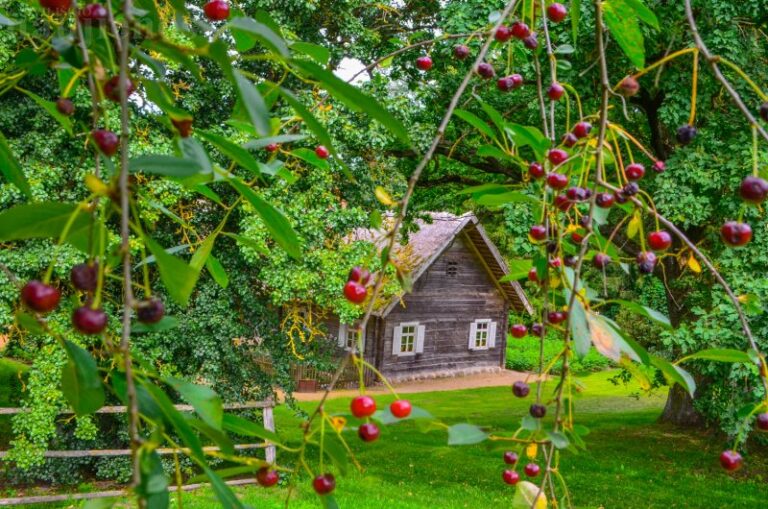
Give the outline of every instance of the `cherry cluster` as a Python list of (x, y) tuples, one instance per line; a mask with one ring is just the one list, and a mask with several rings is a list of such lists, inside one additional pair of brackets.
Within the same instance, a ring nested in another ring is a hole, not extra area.
[(371, 273), (365, 269), (360, 267), (355, 267), (349, 272), (348, 280), (343, 289), (343, 292), (347, 300), (355, 304), (360, 304), (364, 302), (368, 295), (368, 290), (367, 286), (370, 281)]
[[(516, 485), (520, 480), (520, 474), (515, 469), (519, 461), (518, 453), (507, 451), (503, 455), (503, 462), (513, 468), (505, 469), (502, 474), (502, 478), (504, 482), (510, 485)], [(538, 476), (541, 470), (538, 464), (530, 462), (523, 469), (526, 476), (530, 478), (534, 478)]]
[[(81, 23), (86, 24), (94, 24), (103, 23), (107, 20), (108, 14), (107, 9), (102, 5), (98, 3), (91, 3), (83, 7), (78, 13), (78, 18)], [(230, 15), (230, 8), (229, 3), (225, 0), (210, 0), (204, 5), (203, 10), (207, 18), (212, 21), (222, 21), (228, 19)], [(40, 5), (48, 11), (54, 14), (64, 14), (72, 8), (73, 4), (73, 0), (40, 0)]]

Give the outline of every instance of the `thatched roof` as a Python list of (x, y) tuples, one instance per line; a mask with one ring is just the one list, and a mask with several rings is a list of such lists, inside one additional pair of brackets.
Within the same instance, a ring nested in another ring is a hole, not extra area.
[[(444, 212), (429, 212), (431, 222), (416, 220), (418, 230), (409, 234), (407, 245), (396, 243), (395, 255), (406, 252), (411, 268), (411, 277), (414, 283), (423, 275), (432, 264), (452, 243), (456, 237), (462, 235), (465, 241), (471, 243), (477, 254), (482, 257), (490, 278), (495, 282), (503, 295), (518, 312), (534, 313), (520, 284), (515, 281), (500, 283), (499, 279), (508, 273), (508, 268), (495, 245), (490, 240), (474, 214), (469, 212), (459, 216)], [(349, 241), (362, 240), (372, 242), (381, 248), (386, 234), (384, 230), (357, 229), (350, 236)], [(386, 316), (402, 297), (396, 294), (391, 301), (376, 312), (377, 315)]]

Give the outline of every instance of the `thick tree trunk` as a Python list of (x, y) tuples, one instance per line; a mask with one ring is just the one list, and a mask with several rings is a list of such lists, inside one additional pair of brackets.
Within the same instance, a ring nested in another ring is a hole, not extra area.
[(702, 416), (693, 408), (693, 400), (685, 390), (676, 384), (670, 388), (666, 404), (660, 419), (660, 421), (682, 426), (695, 426), (700, 425), (702, 421)]

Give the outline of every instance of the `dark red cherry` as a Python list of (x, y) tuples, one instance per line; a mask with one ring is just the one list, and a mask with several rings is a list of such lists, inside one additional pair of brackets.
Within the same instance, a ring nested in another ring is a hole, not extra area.
[(740, 186), (740, 194), (743, 199), (752, 203), (760, 203), (764, 201), (768, 195), (768, 182), (761, 178), (754, 176), (747, 176), (742, 182)]
[(503, 459), (506, 464), (510, 465), (514, 465), (518, 462), (519, 458), (517, 453), (510, 451), (506, 451), (503, 455)]
[(586, 189), (578, 186), (574, 186), (569, 188), (566, 192), (568, 199), (574, 202), (582, 202), (588, 199), (592, 194)]
[(560, 173), (552, 172), (547, 175), (546, 181), (548, 186), (554, 189), (562, 189), (566, 187), (569, 181), (568, 176)]
[(582, 121), (574, 125), (572, 131), (575, 136), (580, 139), (587, 137), (592, 129), (592, 125), (588, 122)]
[(533, 50), (537, 48), (538, 47), (538, 43), (537, 34), (533, 33), (527, 37), (523, 38), (523, 43), (526, 48)]
[(65, 116), (72, 116), (75, 112), (75, 105), (70, 99), (66, 98), (59, 98), (56, 102), (56, 108), (58, 112)]
[(412, 404), (407, 400), (397, 400), (390, 404), (390, 412), (396, 417), (401, 419), (409, 416), (412, 410)]
[(230, 15), (230, 8), (228, 3), (224, 0), (211, 0), (204, 5), (204, 13), (207, 18), (212, 21), (222, 21), (228, 19)]
[(336, 484), (334, 476), (329, 473), (318, 475), (313, 481), (313, 489), (320, 495), (326, 495), (332, 492), (335, 488)]
[(602, 192), (597, 194), (595, 198), (595, 202), (598, 207), (604, 208), (608, 208), (612, 207), (615, 201), (614, 195), (606, 192)]
[(545, 329), (541, 323), (533, 323), (531, 327), (531, 333), (533, 336), (540, 337)]
[(630, 97), (636, 95), (639, 91), (640, 86), (637, 80), (633, 76), (628, 76), (622, 80), (619, 86), (619, 92), (626, 97)]
[(768, 102), (766, 102), (761, 105), (759, 109), (759, 114), (762, 119), (767, 122), (768, 122)]
[(419, 70), (424, 71), (428, 71), (432, 68), (433, 64), (431, 57), (425, 55), (417, 58), (416, 61), (416, 66)]
[(279, 149), (279, 145), (276, 143), (269, 143), (269, 144), (265, 146), (265, 150), (269, 153), (273, 153), (275, 152)]
[(548, 158), (550, 162), (554, 165), (560, 165), (568, 159), (568, 153), (561, 149), (552, 149), (548, 151)]
[(496, 30), (494, 34), (496, 41), (503, 43), (509, 41), (513, 35), (512, 30), (509, 26), (501, 25)]
[(681, 145), (688, 145), (696, 137), (697, 133), (697, 129), (693, 126), (687, 124), (678, 128), (676, 136), (678, 141)]
[(330, 156), (330, 152), (328, 148), (323, 145), (318, 145), (315, 149), (315, 154), (321, 159), (326, 159)]
[(151, 324), (159, 322), (163, 317), (165, 313), (165, 308), (162, 300), (156, 297), (152, 297), (138, 302), (136, 309), (137, 317), (138, 321)]
[(348, 281), (344, 287), (344, 294), (347, 299), (351, 302), (355, 304), (360, 304), (366, 300), (367, 294), (367, 288), (363, 285), (355, 281)]
[(351, 270), (348, 276), (348, 281), (355, 281), (364, 285), (368, 284), (371, 276), (369, 271), (359, 266), (354, 266)]
[(539, 404), (534, 404), (530, 406), (529, 412), (532, 417), (537, 418), (543, 418), (546, 414), (546, 406)]
[(380, 430), (376, 424), (372, 423), (365, 423), (358, 427), (358, 434), (361, 439), (366, 442), (370, 442), (374, 441), (378, 439), (380, 435)]
[(565, 146), (569, 148), (571, 148), (576, 145), (577, 141), (578, 143), (578, 138), (575, 134), (571, 133), (566, 133), (562, 138), (561, 142)]
[(72, 0), (40, 0), (40, 5), (45, 9), (50, 12), (58, 14), (62, 14), (69, 10), (72, 4)]
[(502, 477), (505, 483), (511, 485), (515, 485), (520, 481), (520, 476), (518, 472), (511, 470), (504, 470)]
[(658, 260), (655, 254), (651, 251), (641, 251), (636, 258), (640, 272), (646, 274), (651, 274), (654, 270)]
[[(114, 76), (104, 84), (103, 90), (106, 98), (114, 102), (120, 102), (120, 87), (119, 89), (120, 77), (119, 76)], [(129, 98), (135, 91), (135, 85), (131, 79), (127, 77), (126, 82), (126, 94)]]
[(639, 185), (635, 182), (629, 182), (622, 188), (621, 192), (626, 196), (632, 196), (636, 195), (639, 191)]
[(525, 398), (529, 394), (530, 390), (530, 386), (522, 381), (515, 381), (512, 386), (512, 390), (514, 395), (519, 398)]
[(764, 412), (757, 415), (757, 428), (762, 431), (768, 431), (768, 412)]
[(543, 240), (547, 238), (547, 232), (546, 228), (542, 225), (532, 225), (529, 230), (529, 235), (535, 240), (539, 241)]
[(502, 77), (497, 80), (497, 87), (499, 91), (506, 92), (511, 91), (514, 87), (514, 83), (510, 77)]
[(627, 179), (632, 180), (639, 180), (644, 176), (645, 172), (645, 168), (642, 164), (634, 163), (627, 166), (625, 170), (626, 175)]
[(70, 273), (70, 279), (73, 286), (77, 289), (86, 292), (92, 292), (96, 290), (98, 281), (98, 264), (94, 262), (89, 262), (87, 263), (83, 263), (73, 266)]
[(357, 418), (363, 418), (371, 416), (376, 410), (376, 404), (374, 399), (369, 396), (362, 395), (354, 398), (350, 404), (350, 409), (353, 415)]
[(563, 212), (566, 212), (573, 206), (573, 202), (567, 198), (567, 196), (561, 194), (556, 196), (554, 202), (556, 207)]
[(737, 452), (732, 450), (727, 450), (722, 452), (720, 456), (720, 463), (723, 468), (728, 471), (736, 471), (741, 467), (743, 463), (743, 459), (741, 455)]
[(561, 22), (565, 19), (567, 15), (567, 11), (566, 7), (562, 4), (556, 2), (549, 5), (547, 9), (547, 16), (552, 22), (557, 23)]
[(658, 160), (654, 162), (653, 169), (656, 173), (662, 173), (666, 170), (666, 165), (664, 161)]
[(257, 472), (256, 477), (258, 484), (264, 487), (270, 487), (275, 485), (279, 480), (279, 475), (277, 471), (273, 470), (268, 467), (261, 467)]
[(72, 317), (72, 323), (75, 329), (84, 334), (92, 335), (101, 333), (106, 328), (108, 320), (106, 313), (101, 309), (95, 309), (89, 306), (81, 306), (74, 311)]
[(61, 294), (59, 290), (37, 280), (27, 282), (21, 291), (21, 300), (31, 310), (42, 313), (46, 313), (51, 311), (56, 308), (60, 300)]
[(531, 177), (535, 179), (539, 179), (545, 175), (545, 171), (542, 165), (538, 162), (531, 162), (528, 168), (528, 171)]
[(527, 327), (523, 324), (513, 324), (510, 329), (511, 335), (516, 338), (521, 338), (527, 336)]
[(96, 129), (91, 132), (92, 139), (102, 153), (108, 157), (114, 156), (118, 151), (120, 144), (120, 140), (117, 134), (111, 131), (103, 129)]
[(616, 203), (621, 204), (627, 203), (628, 199), (626, 195), (621, 191), (616, 191), (618, 192), (614, 192), (613, 196), (614, 196)]
[(605, 268), (611, 261), (611, 257), (604, 253), (596, 253), (592, 261), (595, 268), (601, 269)]
[(516, 21), (511, 26), (512, 35), (516, 38), (522, 40), (531, 35), (531, 31), (527, 24), (522, 22)]
[(477, 68), (477, 74), (485, 79), (490, 79), (494, 77), (495, 71), (492, 65), (488, 63), (480, 63)]
[(578, 258), (576, 256), (572, 255), (569, 255), (565, 256), (564, 261), (565, 266), (573, 268), (577, 265)]
[(537, 271), (535, 267), (532, 267), (529, 271), (527, 276), (529, 281), (533, 282), (537, 282), (539, 281)]
[(725, 243), (730, 246), (735, 247), (742, 246), (748, 243), (752, 237), (752, 230), (749, 224), (732, 221), (728, 221), (721, 228), (721, 235)]
[(174, 127), (175, 127), (179, 134), (181, 138), (186, 138), (190, 136), (192, 132), (193, 118), (187, 118), (173, 119), (172, 117), (171, 122)]
[(547, 94), (550, 100), (554, 101), (558, 101), (564, 95), (565, 91), (564, 87), (558, 83), (552, 83), (548, 89)]
[(465, 45), (458, 45), (454, 47), (453, 53), (455, 57), (459, 60), (463, 60), (467, 58), (470, 54), (470, 49)]
[(91, 3), (86, 5), (79, 11), (78, 16), (80, 23), (87, 25), (98, 25), (106, 22), (108, 17), (108, 11), (104, 5), (97, 3)]
[(538, 476), (540, 472), (540, 468), (537, 464), (533, 463), (530, 463), (525, 466), (524, 471), (527, 476), (532, 478)]
[(651, 248), (655, 251), (662, 251), (667, 249), (671, 246), (672, 242), (672, 237), (667, 231), (663, 230), (651, 232), (648, 235), (648, 242)]

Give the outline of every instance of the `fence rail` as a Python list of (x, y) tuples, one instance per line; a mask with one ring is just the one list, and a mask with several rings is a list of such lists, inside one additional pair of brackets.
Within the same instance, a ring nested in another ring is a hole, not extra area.
[[(94, 492), (67, 494), (44, 495), (20, 497), (0, 498), (0, 506), (11, 506), (31, 504), (87, 500), (102, 498), (124, 497), (130, 493), (127, 489)], [(130, 456), (131, 449), (92, 449), (90, 450), (49, 450), (44, 453), (45, 458), (70, 458)], [(274, 401), (270, 398), (265, 400), (245, 403), (235, 403), (223, 405), (225, 410), (238, 410), (261, 409), (264, 429), (275, 432), (275, 424), (273, 411)], [(237, 450), (244, 450), (265, 449), (265, 458), (267, 462), (274, 463), (276, 459), (276, 447), (266, 440), (262, 443), (246, 444), (237, 444), (233, 447)], [(118, 414), (127, 412), (127, 406), (105, 406), (94, 412), (101, 414)], [(208, 486), (209, 482), (169, 487), (169, 491), (174, 492), (178, 490), (189, 491)], [(0, 408), (0, 415), (13, 415), (28, 412), (26, 408), (6, 408)], [(160, 448), (155, 451), (162, 455), (188, 452), (187, 448)], [(255, 483), (255, 479), (241, 479), (226, 482), (232, 486), (237, 486)], [(173, 406), (180, 411), (195, 411), (191, 405), (178, 404)], [(210, 446), (205, 446), (202, 451), (207, 452), (219, 451), (220, 447)], [(62, 410), (58, 415), (71, 415), (75, 413), (70, 410)], [(9, 451), (0, 451), (0, 458), (6, 457)]]

